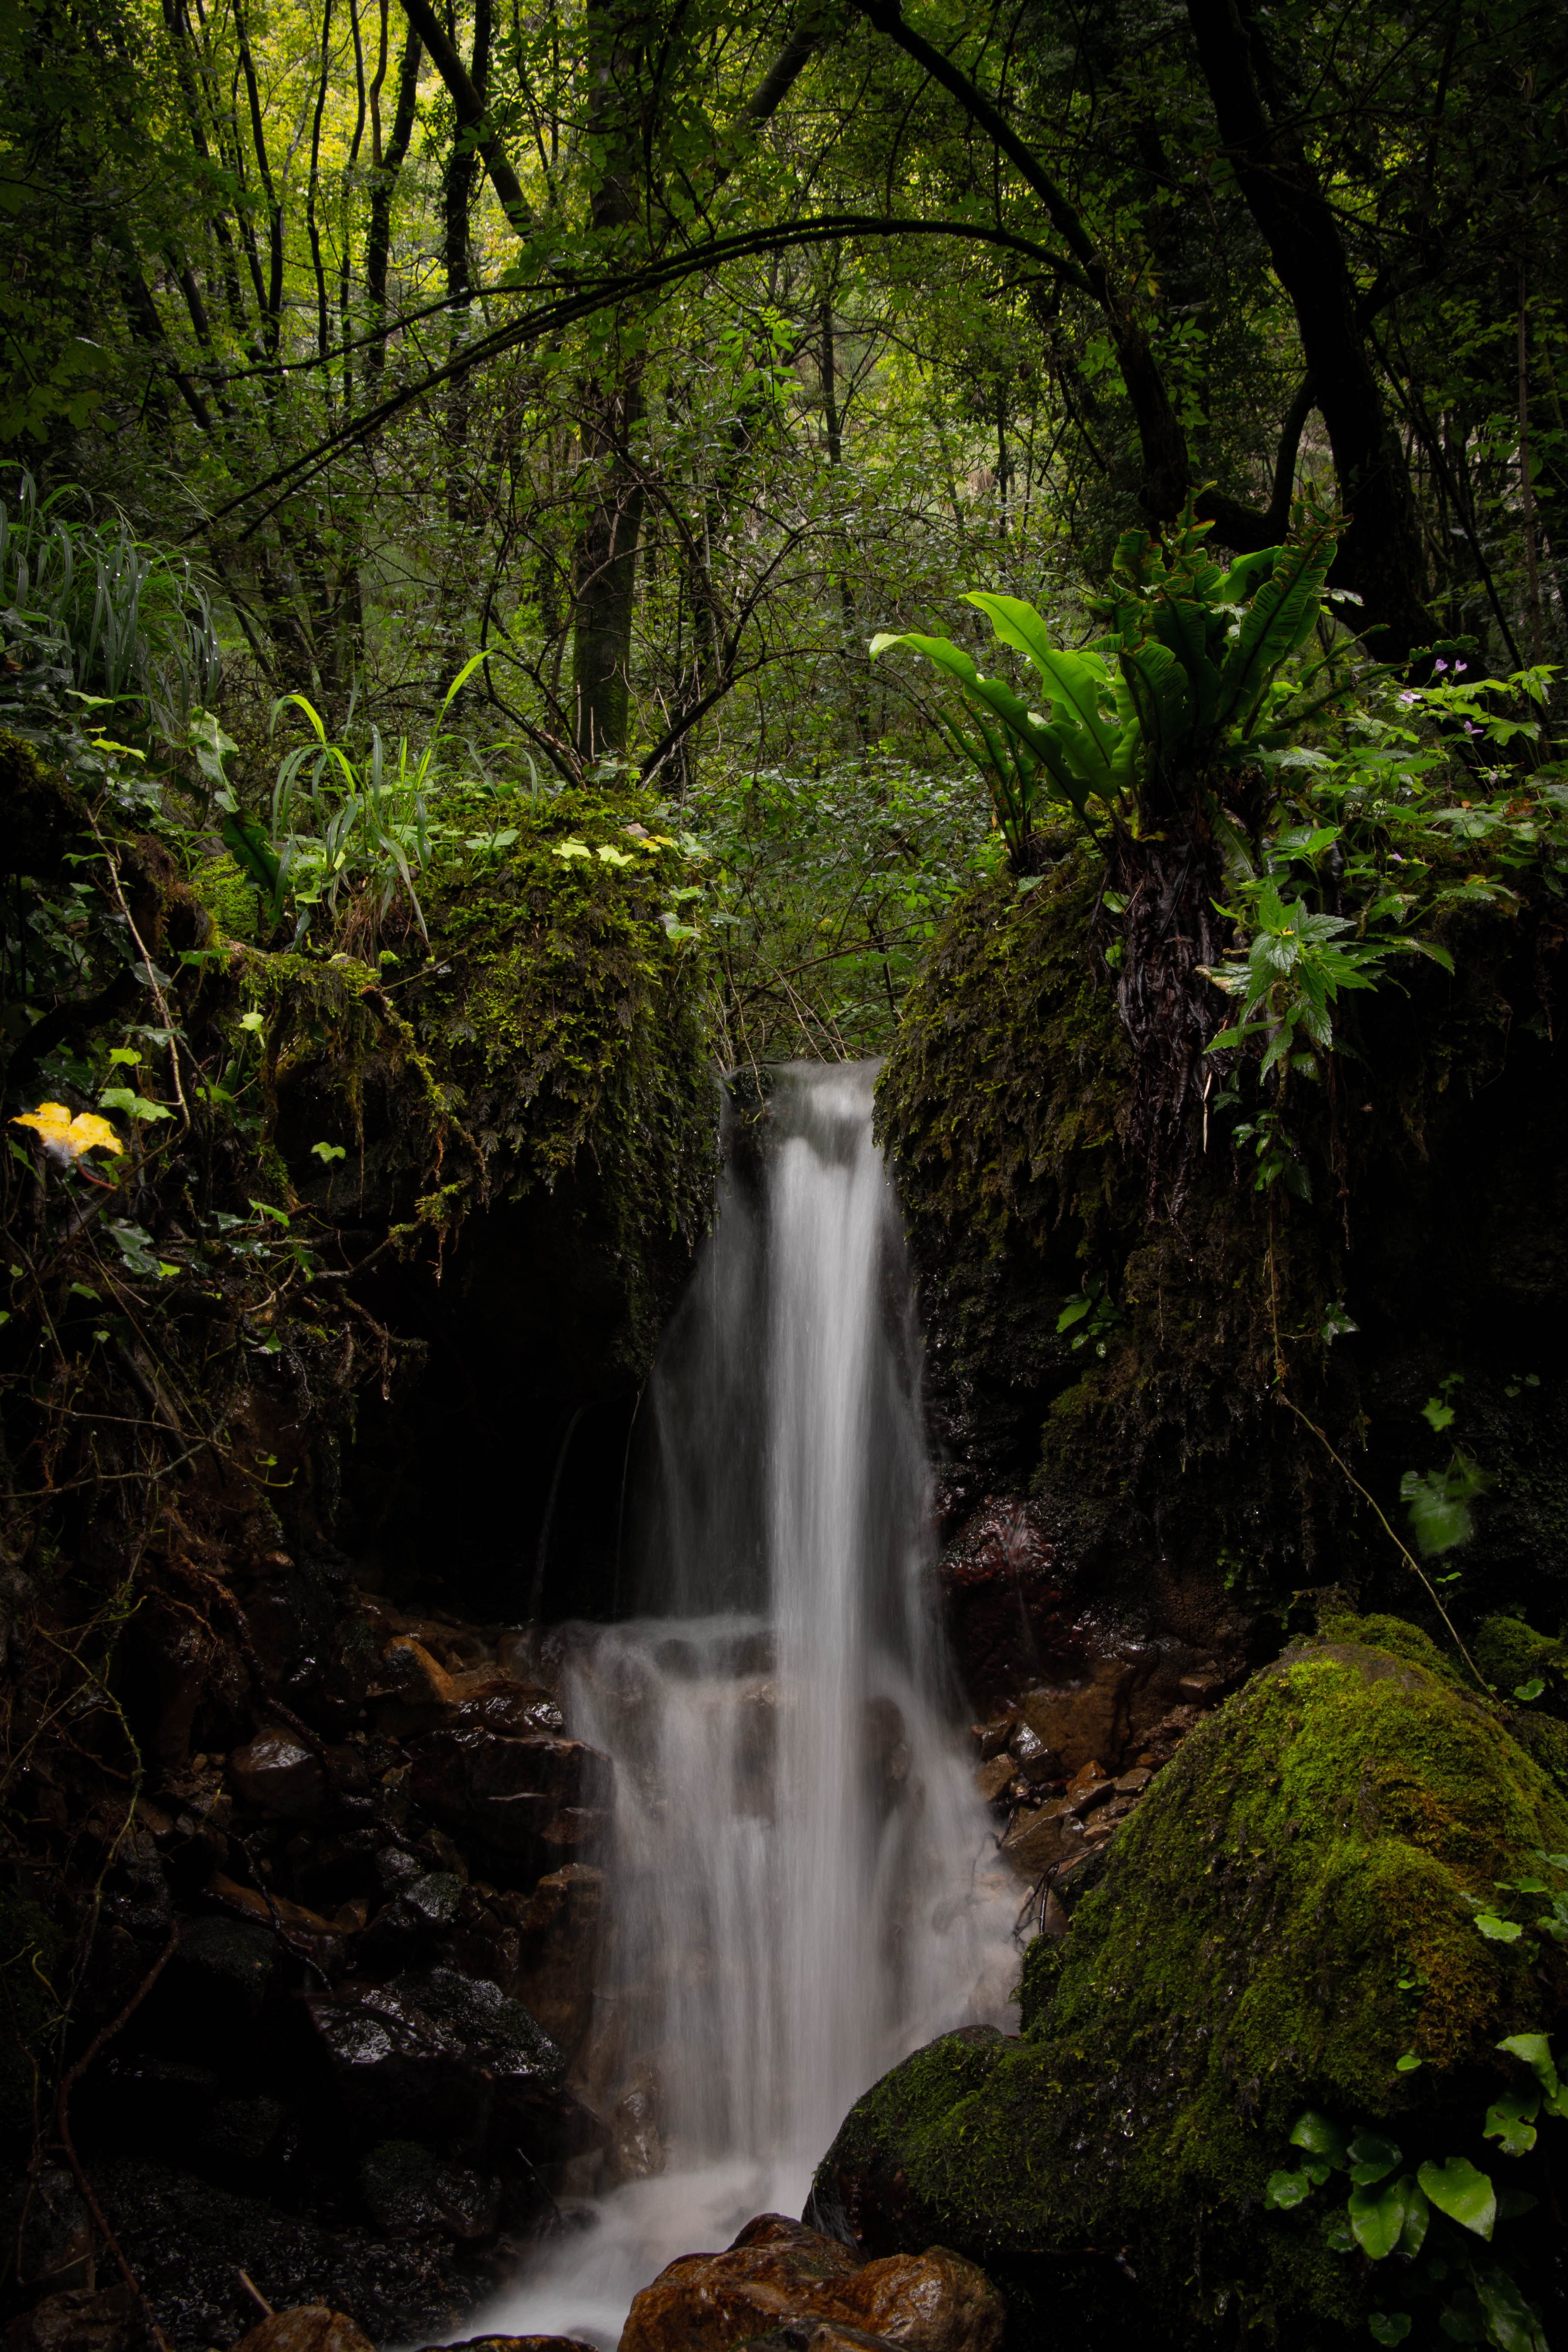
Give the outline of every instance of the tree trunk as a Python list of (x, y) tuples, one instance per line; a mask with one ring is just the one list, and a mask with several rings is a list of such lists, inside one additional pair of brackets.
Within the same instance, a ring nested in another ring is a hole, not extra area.
[(1342, 505), (1351, 519), (1331, 574), (1332, 584), (1352, 590), (1363, 599), (1362, 625), (1379, 625), (1376, 652), (1400, 663), (1436, 634), (1419, 586), (1426, 569), (1405, 456), (1367, 352), (1357, 314), (1357, 290), (1335, 219), (1307, 155), (1292, 131), (1277, 126), (1265, 101), (1272, 73), (1260, 26), (1243, 16), (1237, 0), (1187, 0), (1187, 13), (1219, 129), (1245, 202), (1268, 249), (1271, 263), (1295, 310), (1312, 398), (1328, 433)]

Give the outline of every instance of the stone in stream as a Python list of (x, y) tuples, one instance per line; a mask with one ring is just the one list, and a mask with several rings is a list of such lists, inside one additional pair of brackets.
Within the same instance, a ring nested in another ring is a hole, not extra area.
[(995, 2352), (1005, 2315), (1000, 2294), (976, 2265), (942, 2247), (867, 2263), (836, 2239), (779, 2215), (762, 2215), (746, 2226), (726, 2252), (683, 2256), (634, 2299), (620, 2341), (620, 2352), (722, 2352), (765, 2336), (794, 2347), (813, 2342), (825, 2327), (833, 2335), (816, 2352), (844, 2351), (868, 2339), (906, 2346), (910, 2352)]

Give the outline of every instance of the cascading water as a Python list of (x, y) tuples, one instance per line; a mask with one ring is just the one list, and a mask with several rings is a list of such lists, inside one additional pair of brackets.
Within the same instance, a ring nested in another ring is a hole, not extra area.
[(716, 2245), (763, 2208), (799, 2211), (814, 2168), (854, 2097), (900, 2056), (942, 2029), (1003, 2014), (1015, 1972), (1012, 1906), (943, 1706), (942, 1659), (920, 1584), (931, 1548), (913, 1321), (895, 1202), (870, 1131), (874, 1066), (794, 1066), (777, 1074), (760, 1181), (727, 1177), (719, 1225), (665, 1345), (647, 1399), (656, 1457), (637, 1551), (646, 1616), (571, 1639), (565, 1705), (572, 1730), (616, 1759), (613, 1919), (586, 2067), (600, 2100), (634, 2083), (646, 2117), (638, 2155), (663, 2171), (625, 2183), (601, 2202), (596, 2227), (552, 2252), (488, 2323), (510, 2332), (573, 2334), (612, 2344), (632, 2294), (677, 2253)]

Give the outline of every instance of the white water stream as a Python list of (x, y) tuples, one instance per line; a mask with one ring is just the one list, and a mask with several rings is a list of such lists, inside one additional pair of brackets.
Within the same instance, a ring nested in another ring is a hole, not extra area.
[(640, 1532), (640, 1587), (652, 1613), (608, 1629), (577, 1629), (564, 1698), (569, 1725), (616, 1759), (616, 1850), (609, 1862), (613, 1922), (586, 2065), (601, 2099), (640, 2087), (664, 2168), (597, 2199), (594, 2226), (556, 2247), (483, 2320), (489, 2331), (574, 2335), (613, 2347), (632, 2294), (678, 2253), (721, 2247), (758, 2210), (800, 2211), (816, 2167), (854, 2099), (901, 2055), (938, 2032), (981, 2018), (1006, 2022), (1015, 1905), (950, 1717), (940, 1645), (920, 1584), (933, 1548), (918, 1395), (918, 1349), (895, 1200), (870, 1134), (873, 1067), (796, 1065), (777, 1075), (761, 1184), (727, 1178), (719, 1221), (649, 1384), (658, 1474)]

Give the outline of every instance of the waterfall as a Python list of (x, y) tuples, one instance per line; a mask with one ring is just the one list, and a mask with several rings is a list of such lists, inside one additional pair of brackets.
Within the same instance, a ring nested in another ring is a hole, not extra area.
[(643, 1616), (570, 1636), (565, 1705), (572, 1729), (616, 1759), (612, 1946), (605, 1956), (587, 2073), (601, 2101), (626, 2084), (657, 2117), (654, 2176), (627, 2181), (602, 2201), (597, 2227), (552, 2254), (489, 2325), (614, 2340), (630, 2294), (676, 2253), (717, 2245), (756, 2210), (800, 2210), (813, 2170), (854, 2098), (902, 2054), (942, 2030), (1004, 2013), (1017, 1964), (1010, 1936), (1014, 1910), (952, 1724), (941, 1648), (921, 1577), (934, 1550), (919, 1397), (919, 1348), (896, 1202), (870, 1130), (875, 1066), (793, 1065), (776, 1073), (760, 1165), (726, 1175), (718, 1224), (661, 1351), (645, 1408), (651, 1434), (633, 1553)]

